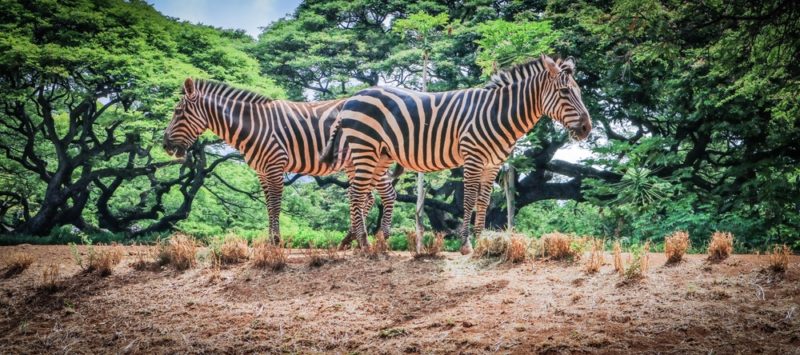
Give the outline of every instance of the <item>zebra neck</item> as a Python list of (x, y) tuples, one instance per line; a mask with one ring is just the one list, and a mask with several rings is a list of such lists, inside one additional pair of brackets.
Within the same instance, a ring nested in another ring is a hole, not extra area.
[(207, 96), (203, 97), (204, 103), (203, 107), (206, 107), (209, 119), (209, 129), (226, 142), (227, 144), (245, 154), (242, 148), (244, 141), (250, 134), (254, 127), (254, 118), (268, 112), (263, 106), (264, 103), (249, 101), (245, 94), (241, 93), (229, 96), (221, 95)]
[(539, 87), (538, 82), (535, 77), (525, 80), (521, 80), (515, 83), (492, 89), (487, 103), (490, 108), (486, 114), (478, 116), (485, 120), (485, 124), (500, 134), (499, 141), (506, 148), (510, 149), (516, 142), (520, 138), (532, 129), (541, 115), (541, 104), (538, 99)]

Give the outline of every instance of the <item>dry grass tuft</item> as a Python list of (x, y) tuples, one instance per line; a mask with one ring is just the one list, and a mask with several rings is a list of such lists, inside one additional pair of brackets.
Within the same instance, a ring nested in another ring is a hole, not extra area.
[[(310, 242), (309, 248), (304, 250), (303, 253), (305, 255), (307, 263), (311, 267), (320, 267), (325, 264), (328, 260), (323, 254), (322, 250), (317, 248)], [(326, 253), (330, 253), (329, 249)]]
[(170, 239), (163, 251), (162, 257), (165, 264), (170, 264), (179, 270), (185, 270), (195, 266), (196, 264), (196, 256), (198, 248), (198, 244), (191, 236), (181, 233), (175, 233)]
[(60, 288), (59, 280), (60, 272), (60, 268), (58, 264), (50, 264), (46, 267), (45, 267), (42, 273), (42, 282), (40, 286), (41, 289), (48, 292), (54, 292)]
[(485, 231), (476, 242), (473, 258), (494, 257), (502, 257), (504, 261), (515, 263), (523, 262), (527, 259), (533, 259), (535, 255), (535, 241), (531, 240), (522, 234), (505, 231)]
[(146, 247), (143, 249), (135, 252), (135, 261), (134, 261), (128, 265), (138, 271), (148, 270), (157, 271), (166, 261), (164, 249), (165, 249), (165, 245), (159, 242), (156, 247)]
[(334, 244), (325, 249), (326, 259), (330, 262), (335, 263), (343, 260), (344, 256), (340, 252), (338, 247)]
[(680, 262), (690, 246), (689, 234), (684, 231), (675, 231), (672, 235), (665, 238), (665, 256), (666, 254), (668, 264)]
[(505, 259), (510, 262), (515, 263), (524, 262), (528, 255), (528, 250), (529, 242), (528, 238), (518, 234), (512, 234), (508, 239), (508, 244), (506, 248)]
[(648, 240), (638, 251), (634, 251), (632, 258), (624, 272), (624, 275), (627, 281), (633, 281), (643, 279), (649, 268), (649, 261), (650, 243)]
[(621, 246), (619, 241), (615, 241), (614, 245), (613, 246), (613, 251), (614, 265), (615, 271), (621, 275), (624, 273), (624, 269), (621, 252)]
[(604, 245), (605, 241), (598, 239), (592, 239), (588, 241), (590, 248), (589, 255), (588, 259), (586, 263), (586, 272), (590, 274), (598, 272), (601, 266), (605, 263), (604, 254)]
[(416, 254), (422, 251), (420, 251), (416, 250), (416, 231), (410, 230), (408, 230), (404, 233), (406, 234), (407, 250), (415, 254)]
[(382, 231), (378, 231), (374, 238), (374, 242), (370, 250), (370, 251), (373, 256), (377, 256), (381, 254), (386, 254), (388, 250), (388, 244), (384, 235)]
[(219, 261), (223, 264), (234, 264), (246, 261), (248, 259), (249, 251), (247, 240), (239, 236), (231, 234), (225, 237), (219, 249)]
[(650, 253), (650, 241), (648, 240), (643, 246), (640, 255), (640, 268), (643, 274), (647, 273), (649, 269)]
[(484, 231), (476, 241), (476, 244), (473, 253), (473, 258), (492, 257), (500, 257), (505, 255), (508, 245), (508, 237), (504, 232), (494, 231)]
[(9, 256), (6, 268), (4, 274), (4, 278), (9, 278), (19, 274), (25, 271), (32, 264), (34, 260), (33, 256), (27, 253), (21, 252), (15, 252)]
[(785, 244), (781, 246), (775, 245), (773, 248), (772, 252), (769, 256), (769, 269), (776, 273), (785, 273), (788, 268), (789, 258), (791, 251), (789, 247)]
[(434, 238), (429, 241), (430, 242), (423, 245), (424, 253), (429, 256), (436, 256), (443, 250), (444, 244), (444, 240), (445, 232), (434, 232)]
[(555, 260), (572, 260), (578, 258), (579, 254), (573, 249), (573, 239), (571, 236), (557, 232), (542, 235), (542, 242), (544, 254), (545, 256)]
[(729, 232), (720, 232), (718, 231), (713, 233), (708, 248), (708, 260), (714, 262), (719, 262), (724, 260), (732, 254), (733, 248), (733, 235)]
[(282, 270), (286, 267), (288, 260), (288, 255), (283, 247), (284, 243), (283, 239), (279, 245), (275, 245), (266, 240), (260, 240), (255, 242), (254, 241), (253, 254), (253, 266), (262, 269), (267, 268), (276, 271)]
[(86, 270), (88, 272), (96, 271), (102, 276), (107, 276), (111, 274), (113, 270), (122, 260), (124, 252), (122, 247), (115, 245), (104, 250), (97, 252), (93, 258), (89, 259), (89, 263)]

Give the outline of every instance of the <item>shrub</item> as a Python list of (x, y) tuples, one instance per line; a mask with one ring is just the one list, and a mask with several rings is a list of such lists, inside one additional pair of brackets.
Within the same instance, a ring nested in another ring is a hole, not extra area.
[(89, 265), (91, 265), (96, 262), (94, 260), (97, 256), (91, 239), (85, 234), (80, 235), (82, 243), (86, 246), (87, 253), (87, 259), (85, 265), (84, 262), (83, 257), (75, 243), (69, 243), (70, 250), (74, 261), (81, 269), (85, 271)]
[(274, 245), (268, 241), (264, 240), (259, 240), (254, 242), (253, 252), (253, 256), (252, 258), (254, 267), (261, 268), (268, 268), (274, 271), (279, 271), (285, 268), (289, 257), (283, 247), (283, 242), (278, 245)]
[(106, 276), (111, 274), (114, 267), (118, 265), (121, 261), (123, 256), (123, 251), (121, 247), (115, 245), (108, 248), (108, 249), (95, 253), (94, 257), (90, 259), (88, 266), (86, 269), (87, 272), (97, 271), (102, 276)]
[(247, 240), (241, 237), (229, 233), (224, 239), (219, 249), (218, 256), (218, 261), (224, 264), (233, 264), (246, 261), (248, 257), (249, 251)]
[(624, 273), (626, 279), (631, 280), (635, 280), (643, 278), (647, 272), (649, 267), (649, 259), (650, 243), (648, 240), (641, 248), (637, 248), (633, 250), (630, 262)]
[(785, 244), (781, 246), (774, 246), (772, 252), (769, 256), (769, 269), (776, 273), (784, 273), (788, 268), (789, 256), (791, 253), (790, 248)]
[(620, 242), (619, 241), (615, 241), (613, 248), (614, 267), (616, 272), (620, 273), (618, 274), (623, 274), (624, 272), (623, 262), (622, 259)]
[(729, 232), (720, 232), (718, 231), (713, 233), (708, 248), (708, 260), (714, 262), (719, 262), (729, 257), (733, 250), (733, 235)]
[(508, 244), (507, 237), (503, 232), (489, 231), (484, 231), (476, 241), (475, 247), (473, 253), (473, 258), (490, 257), (500, 257), (505, 255)]
[(667, 263), (676, 263), (681, 261), (684, 255), (690, 246), (689, 234), (684, 231), (675, 231), (672, 235), (665, 238), (664, 250), (667, 259)]
[(406, 247), (408, 251), (416, 254), (417, 253), (422, 252), (416, 249), (416, 231), (412, 230), (410, 230), (405, 232), (406, 238)]
[(135, 252), (136, 260), (129, 265), (137, 271), (148, 270), (157, 270), (166, 261), (163, 243), (157, 243), (157, 248), (148, 247), (143, 250), (139, 250)]
[(178, 270), (184, 270), (196, 266), (196, 254), (198, 249), (198, 245), (194, 238), (188, 235), (181, 233), (174, 233), (163, 251), (162, 256), (165, 264), (170, 264)]
[(4, 275), (5, 278), (9, 278), (23, 272), (32, 264), (34, 260), (33, 256), (28, 253), (20, 252), (15, 252), (9, 256), (6, 268)]
[(512, 234), (508, 239), (508, 243), (506, 248), (505, 259), (510, 262), (515, 263), (523, 262), (526, 258), (528, 253), (528, 246), (529, 242), (528, 238), (518, 234)]
[(604, 240), (594, 239), (589, 241), (590, 248), (589, 255), (588, 259), (586, 263), (586, 272), (591, 274), (598, 272), (601, 266), (605, 263), (604, 256)]
[(476, 242), (473, 258), (490, 257), (501, 257), (506, 261), (517, 263), (533, 257), (534, 255), (531, 251), (531, 247), (534, 243), (528, 238), (521, 234), (511, 232), (489, 231), (485, 231)]
[(339, 252), (339, 247), (335, 245), (331, 245), (333, 246), (329, 246), (326, 250), (326, 259), (330, 262), (337, 262), (342, 261), (343, 257)]
[(423, 240), (423, 249), (422, 254), (433, 257), (437, 256), (443, 249), (444, 243), (444, 237), (446, 235), (442, 232), (435, 232), (433, 237), (429, 238), (425, 238), (428, 240)]
[(46, 267), (45, 267), (42, 273), (42, 282), (40, 287), (44, 290), (50, 292), (56, 291), (59, 287), (58, 279), (59, 279), (60, 270), (59, 265), (55, 264), (50, 264)]
[[(304, 250), (304, 254), (308, 263), (309, 267), (319, 267), (325, 264), (327, 261), (326, 257), (324, 257), (321, 250), (314, 247), (313, 243), (310, 247)], [(331, 253), (328, 248), (328, 253)]]
[(580, 244), (578, 243), (573, 244), (573, 239), (571, 236), (557, 232), (542, 235), (542, 243), (544, 255), (551, 259), (560, 260), (564, 259), (571, 260), (579, 257), (579, 255), (576, 251), (576, 246)]
[(371, 250), (374, 255), (381, 254), (385, 254), (388, 250), (388, 245), (384, 235), (382, 231), (379, 231), (375, 236), (373, 245)]

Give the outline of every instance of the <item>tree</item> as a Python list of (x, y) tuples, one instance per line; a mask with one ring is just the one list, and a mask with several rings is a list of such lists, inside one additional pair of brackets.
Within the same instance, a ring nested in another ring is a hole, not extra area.
[[(407, 19), (399, 19), (394, 22), (393, 27), (393, 31), (403, 33), (403, 37), (408, 41), (412, 48), (421, 50), (421, 90), (427, 93), (429, 59), (433, 44), (442, 34), (441, 30), (446, 27), (449, 20), (447, 14), (441, 13), (435, 16), (430, 15), (424, 12), (419, 12), (409, 16)], [(422, 251), (422, 240), (424, 231), (423, 216), (424, 201), (425, 197), (424, 181), (425, 173), (417, 172), (417, 196), (415, 216), (416, 224), (416, 251)]]
[[(257, 63), (241, 51), (243, 35), (175, 22), (163, 17), (143, 1), (99, 3), (86, 0), (65, 5), (47, 2), (4, 2), (0, 23), (0, 48), (4, 54), (0, 59), (0, 116), (0, 149), (4, 174), (0, 183), (0, 196), (6, 197), (0, 218), (17, 233), (44, 235), (57, 225), (73, 224), (83, 229), (101, 227), (116, 231), (151, 231), (171, 228), (171, 223), (186, 217), (194, 197), (209, 172), (228, 157), (207, 165), (201, 143), (195, 157), (182, 166), (151, 147), (160, 145), (162, 131), (177, 94), (176, 90), (185, 76), (200, 76), (241, 81), (274, 94), (281, 94), (271, 82), (255, 75)], [(109, 201), (119, 193), (128, 192), (139, 187), (139, 202), (125, 207), (110, 208)], [(173, 187), (180, 187), (183, 204), (175, 211), (165, 212), (162, 199)], [(186, 51), (199, 42), (203, 51)], [(178, 178), (164, 176), (179, 172)]]

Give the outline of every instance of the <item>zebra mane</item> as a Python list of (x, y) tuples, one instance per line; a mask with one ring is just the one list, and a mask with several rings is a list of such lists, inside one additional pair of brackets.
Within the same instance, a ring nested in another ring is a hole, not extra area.
[(545, 69), (541, 59), (539, 57), (520, 64), (515, 65), (509, 68), (503, 69), (491, 77), (490, 82), (485, 85), (485, 89), (493, 89), (507, 86), (516, 82), (522, 78), (526, 78)]
[(243, 93), (245, 97), (249, 97), (248, 101), (253, 103), (258, 102), (268, 103), (274, 100), (261, 94), (251, 90), (236, 87), (226, 83), (218, 81), (206, 79), (197, 79), (195, 82), (196, 89), (200, 92), (209, 93), (219, 90), (220, 93), (228, 89), (232, 89), (225, 94), (231, 96), (236, 96)]

